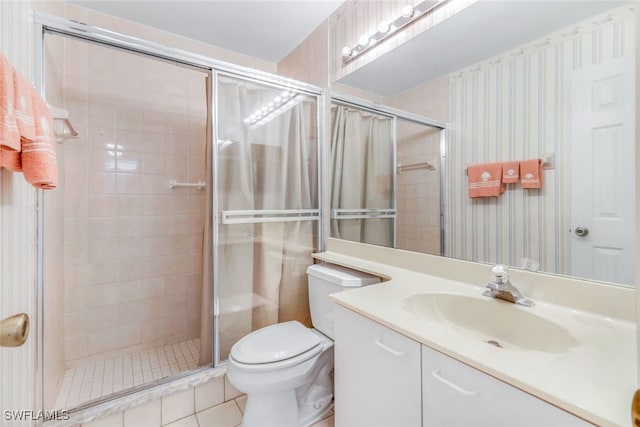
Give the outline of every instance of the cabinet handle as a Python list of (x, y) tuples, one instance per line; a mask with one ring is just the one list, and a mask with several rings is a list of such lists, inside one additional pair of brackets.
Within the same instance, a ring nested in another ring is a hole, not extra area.
[(453, 389), (466, 396), (475, 396), (479, 393), (477, 391), (473, 391), (467, 390), (463, 388), (441, 376), (441, 373), (439, 369), (432, 370), (432, 376), (439, 381)]
[(381, 340), (377, 339), (373, 341), (377, 346), (394, 355), (395, 356), (405, 356), (406, 354), (405, 352), (397, 351), (386, 345), (381, 341)]

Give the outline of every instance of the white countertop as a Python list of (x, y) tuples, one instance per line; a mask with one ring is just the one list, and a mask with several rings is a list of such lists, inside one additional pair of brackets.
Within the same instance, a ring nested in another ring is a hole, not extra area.
[[(631, 424), (631, 400), (636, 389), (636, 325), (632, 321), (538, 300), (533, 308), (513, 307), (555, 322), (570, 332), (577, 344), (564, 352), (554, 353), (497, 348), (478, 340), (473, 339), (451, 326), (429, 322), (415, 316), (405, 309), (403, 299), (415, 294), (441, 292), (481, 298), (484, 287), (469, 284), (365, 259), (334, 252), (313, 255), (320, 260), (375, 274), (389, 280), (377, 285), (368, 286), (331, 295), (335, 302), (428, 346), (491, 375), (597, 425), (610, 426), (626, 426)], [(589, 291), (575, 298), (588, 298)]]

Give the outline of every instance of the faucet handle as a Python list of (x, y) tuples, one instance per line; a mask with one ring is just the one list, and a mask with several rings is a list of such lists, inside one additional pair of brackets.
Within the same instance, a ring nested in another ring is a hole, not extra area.
[(491, 268), (491, 273), (493, 277), (493, 282), (498, 284), (502, 284), (507, 282), (509, 277), (509, 274), (507, 269), (505, 265), (501, 264), (497, 264)]

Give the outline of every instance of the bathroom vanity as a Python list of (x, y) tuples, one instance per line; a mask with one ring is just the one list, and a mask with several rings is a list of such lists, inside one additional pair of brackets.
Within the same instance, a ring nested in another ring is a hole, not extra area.
[[(394, 331), (348, 309), (338, 306), (336, 313), (336, 337), (335, 360), (336, 372), (349, 372), (348, 378), (339, 374), (335, 376), (335, 392), (336, 426), (420, 426), (431, 427), (454, 426), (494, 427), (499, 426), (553, 426), (564, 427), (593, 425), (546, 402)], [(380, 383), (392, 384), (387, 387), (378, 387)]]
[[(380, 284), (331, 295), (336, 305), (335, 376), (335, 396), (336, 426), (579, 426), (584, 425), (621, 426), (630, 424), (630, 402), (636, 387), (636, 365), (634, 307), (635, 291), (567, 278), (512, 271), (512, 281), (536, 306), (524, 307), (482, 296), (491, 266), (341, 241), (330, 242), (327, 252), (315, 255), (317, 259), (378, 275), (387, 281)], [(601, 298), (606, 289), (607, 299)]]

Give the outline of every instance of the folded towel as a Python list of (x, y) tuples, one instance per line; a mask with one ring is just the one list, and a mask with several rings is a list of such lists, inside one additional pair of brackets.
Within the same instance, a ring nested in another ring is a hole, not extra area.
[(58, 173), (56, 161), (55, 140), (53, 122), (50, 111), (47, 106), (44, 100), (33, 91), (32, 101), (36, 134), (33, 140), (22, 139), (22, 163), (23, 173), (27, 181), (35, 187), (43, 189), (51, 189), (57, 187), (58, 177)]
[[(13, 68), (6, 58), (0, 53), (0, 149), (20, 151), (20, 138), (15, 118), (14, 103), (14, 93)], [(3, 165), (0, 161), (0, 167)]]
[(25, 139), (32, 140), (36, 137), (36, 132), (34, 120), (33, 97), (35, 91), (32, 85), (13, 68), (14, 98), (14, 105), (15, 117), (17, 125), (21, 138)]
[(10, 149), (0, 146), (0, 166), (14, 172), (22, 172), (21, 156), (21, 152)]
[(529, 159), (531, 160), (520, 161), (520, 171), (522, 188), (528, 189), (535, 188), (542, 188), (542, 163), (540, 159)]
[(503, 172), (502, 177), (502, 183), (516, 183), (519, 181), (520, 161), (511, 161), (509, 162), (503, 162), (502, 167)]
[(483, 164), (473, 164), (468, 166), (469, 197), (475, 198), (480, 197), (497, 197), (505, 190), (506, 185), (502, 183), (502, 163), (485, 163)]

